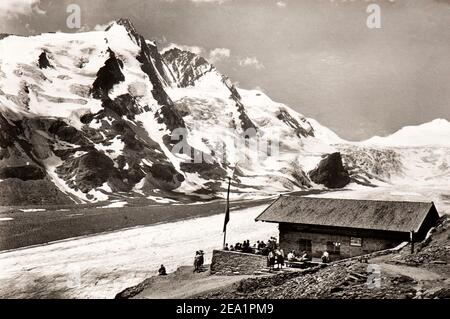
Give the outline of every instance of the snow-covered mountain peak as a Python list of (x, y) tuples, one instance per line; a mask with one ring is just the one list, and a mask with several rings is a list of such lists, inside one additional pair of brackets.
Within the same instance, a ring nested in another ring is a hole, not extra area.
[[(306, 170), (314, 167), (324, 153), (333, 151), (327, 144), (314, 137), (314, 129), (307, 119), (285, 105), (273, 101), (261, 92), (241, 90), (204, 58), (193, 53), (175, 48), (161, 54), (154, 43), (141, 36), (129, 20), (119, 19), (104, 30), (79, 33), (51, 33), (28, 37), (9, 36), (0, 40), (0, 197), (14, 203), (13, 189), (17, 187), (28, 190), (34, 178), (45, 176), (43, 183), (57, 199), (65, 198), (83, 202), (110, 199), (120, 193), (124, 196), (153, 197), (157, 195), (212, 197), (221, 195), (226, 186), (226, 177), (235, 168), (236, 191), (250, 196), (311, 187)], [(267, 155), (267, 145), (279, 145), (280, 155)], [(28, 164), (33, 168), (24, 170), (42, 173), (26, 175), (20, 174)], [(250, 149), (257, 144), (259, 150)]]
[[(5, 112), (28, 113), (43, 116), (55, 116), (72, 119), (75, 113), (78, 117), (87, 111), (94, 113), (98, 111), (100, 106), (99, 101), (89, 99), (90, 87), (94, 82), (97, 72), (110, 57), (111, 51), (121, 61), (125, 62), (122, 72), (127, 72), (130, 68), (138, 67), (139, 63), (136, 59), (140, 49), (128, 36), (128, 32), (123, 26), (116, 24), (106, 31), (95, 31), (83, 33), (68, 34), (62, 33), (50, 33), (29, 37), (10, 36), (0, 41), (0, 50), (2, 58), (0, 78), (0, 105)], [(22, 97), (20, 99), (14, 98), (16, 96)]]
[(121, 18), (115, 21), (116, 24), (124, 26), (129, 33), (137, 34), (137, 31), (133, 24), (129, 18)]
[(163, 52), (163, 58), (169, 68), (169, 72), (174, 76), (175, 84), (179, 87), (183, 87), (194, 86), (199, 79), (207, 73), (216, 71), (216, 69), (204, 58), (194, 53), (174, 47), (168, 50)]

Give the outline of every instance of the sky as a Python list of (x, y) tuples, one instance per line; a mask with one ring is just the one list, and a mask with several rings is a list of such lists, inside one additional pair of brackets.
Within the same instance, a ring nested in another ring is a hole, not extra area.
[[(29, 35), (52, 31), (73, 32), (96, 30), (121, 17), (130, 18), (138, 31), (149, 39), (157, 41), (160, 49), (175, 45), (189, 49), (204, 56), (242, 88), (262, 90), (274, 100), (285, 103), (306, 116), (314, 118), (346, 139), (361, 140), (376, 135), (389, 135), (404, 126), (420, 124), (438, 118), (450, 119), (450, 0), (204, 0), (0, 0), (0, 33)], [(81, 9), (81, 29), (67, 28), (67, 6), (76, 3)], [(366, 12), (370, 4), (377, 4), (380, 9), (380, 28), (368, 28), (366, 21), (373, 11)]]

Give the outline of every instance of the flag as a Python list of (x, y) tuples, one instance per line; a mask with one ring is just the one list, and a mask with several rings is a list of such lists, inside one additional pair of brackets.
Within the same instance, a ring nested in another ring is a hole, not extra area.
[(225, 212), (224, 226), (223, 230), (224, 234), (226, 232), (226, 228), (230, 218), (229, 200), (230, 191), (231, 183), (231, 178), (229, 178), (229, 182), (227, 194), (227, 198)]

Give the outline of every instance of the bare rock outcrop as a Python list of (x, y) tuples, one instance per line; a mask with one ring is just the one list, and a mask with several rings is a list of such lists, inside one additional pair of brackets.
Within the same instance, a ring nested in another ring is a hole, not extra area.
[(350, 183), (350, 177), (348, 172), (343, 166), (341, 154), (338, 151), (325, 157), (318, 165), (315, 169), (309, 172), (309, 175), (312, 181), (318, 184), (322, 184), (328, 188), (341, 188), (345, 186)]

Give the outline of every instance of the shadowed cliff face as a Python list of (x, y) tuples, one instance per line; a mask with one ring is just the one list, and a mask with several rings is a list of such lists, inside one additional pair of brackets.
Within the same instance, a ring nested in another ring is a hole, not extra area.
[(104, 66), (100, 68), (97, 73), (97, 77), (92, 86), (92, 96), (97, 99), (109, 99), (108, 94), (114, 85), (125, 80), (125, 78), (121, 70), (124, 66), (122, 61), (116, 57), (115, 53), (108, 47), (109, 57), (105, 62)]
[(285, 110), (280, 110), (277, 116), (277, 118), (285, 123), (294, 129), (295, 133), (298, 137), (301, 137), (314, 136), (314, 131), (311, 127), (311, 130), (307, 130), (294, 118)]
[(45, 51), (43, 51), (39, 57), (38, 64), (41, 69), (52, 67), (47, 57), (47, 55)]
[(312, 181), (318, 184), (322, 184), (328, 188), (341, 188), (345, 186), (350, 183), (350, 177), (348, 171), (344, 167), (342, 161), (341, 154), (337, 152), (329, 155), (324, 158), (315, 169), (309, 172), (309, 175)]
[(45, 178), (46, 174), (42, 168), (32, 165), (26, 165), (24, 166), (12, 166), (14, 167), (9, 166), (0, 168), (0, 179), (5, 179), (16, 178), (24, 181), (31, 180), (37, 180)]
[(213, 70), (213, 66), (208, 63), (204, 58), (197, 55), (193, 53), (188, 51), (184, 51), (177, 48), (173, 48), (163, 53), (162, 57), (170, 67), (172, 75), (176, 79), (176, 84), (180, 87), (187, 87), (195, 85), (195, 82), (207, 73)]

